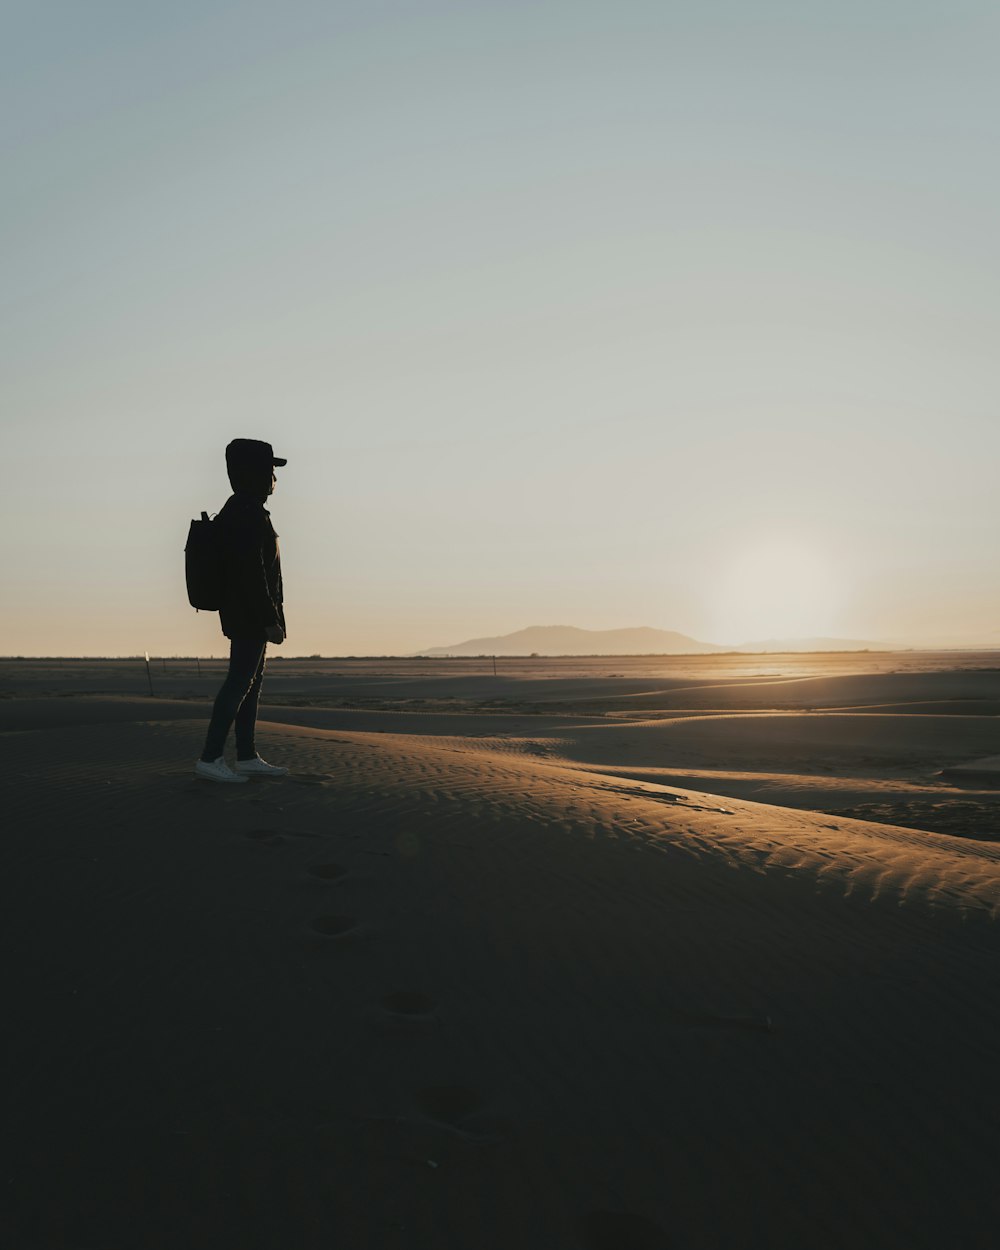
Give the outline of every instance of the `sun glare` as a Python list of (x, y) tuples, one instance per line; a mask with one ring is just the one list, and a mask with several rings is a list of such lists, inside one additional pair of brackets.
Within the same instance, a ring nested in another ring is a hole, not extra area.
[(748, 544), (735, 553), (720, 577), (715, 609), (719, 637), (738, 645), (746, 642), (824, 636), (836, 633), (840, 593), (837, 576), (827, 557), (806, 541), (793, 538), (769, 538)]

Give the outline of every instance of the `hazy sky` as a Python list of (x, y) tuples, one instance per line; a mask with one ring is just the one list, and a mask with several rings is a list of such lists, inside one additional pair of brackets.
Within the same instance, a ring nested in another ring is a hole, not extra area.
[(217, 621), (186, 606), (182, 550), (190, 517), (227, 499), (223, 447), (234, 435), (269, 439), (288, 460), (270, 508), (283, 546), (290, 654), (398, 653), (535, 624), (654, 625), (725, 643), (794, 633), (1000, 644), (1000, 375), (1000, 167), (998, 161), (1000, 11), (992, 0), (777, 0), (403, 2), (7, 0), (2, 5), (2, 441), (7, 453), (0, 516), (3, 593), (0, 654), (222, 654)]

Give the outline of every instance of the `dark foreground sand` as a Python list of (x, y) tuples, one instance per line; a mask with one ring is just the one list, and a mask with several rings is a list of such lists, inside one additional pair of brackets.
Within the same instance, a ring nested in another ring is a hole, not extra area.
[[(186, 699), (12, 697), (1, 702), (7, 959), (5, 1244), (19, 1249), (418, 1247), (472, 1248), (993, 1247), (997, 1242), (1000, 843), (993, 841), (1000, 790), (942, 779), (945, 765), (997, 753), (997, 673), (867, 673), (780, 679), (660, 677), (654, 685), (585, 675), (489, 709), (476, 689), (458, 696), (433, 683), (383, 699), (312, 688), (313, 707), (267, 706), (261, 752), (293, 768), (290, 779), (223, 788), (192, 778), (206, 709)], [(951, 812), (952, 832), (831, 815), (832, 810), (921, 801)]]

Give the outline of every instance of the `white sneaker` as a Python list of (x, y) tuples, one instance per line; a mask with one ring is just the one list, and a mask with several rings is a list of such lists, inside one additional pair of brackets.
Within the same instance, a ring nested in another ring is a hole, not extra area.
[(245, 783), (247, 778), (236, 773), (227, 765), (224, 757), (221, 756), (214, 761), (208, 762), (201, 760), (197, 761), (194, 770), (196, 775), (213, 781), (231, 783)]
[(288, 774), (289, 769), (285, 767), (272, 765), (261, 759), (259, 755), (249, 760), (237, 760), (236, 767), (237, 773), (262, 776), (283, 776)]

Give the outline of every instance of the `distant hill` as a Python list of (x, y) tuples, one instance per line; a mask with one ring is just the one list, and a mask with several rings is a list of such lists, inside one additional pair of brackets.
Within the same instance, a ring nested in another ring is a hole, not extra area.
[(554, 656), (656, 654), (708, 654), (732, 649), (699, 641), (677, 632), (643, 627), (601, 631), (586, 630), (571, 626), (534, 626), (504, 636), (480, 638), (450, 645), (431, 648), (415, 653), (422, 657), (468, 656), (490, 655), (505, 656), (529, 656), (533, 654)]
[(706, 643), (677, 632), (644, 627), (597, 631), (568, 626), (533, 626), (507, 635), (473, 639), (447, 646), (432, 647), (414, 654), (421, 657), (478, 656), (528, 656), (535, 654), (549, 656), (694, 654), (728, 652), (760, 653), (883, 650), (897, 649), (890, 644), (823, 637), (799, 639), (772, 639), (728, 646)]

